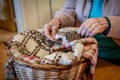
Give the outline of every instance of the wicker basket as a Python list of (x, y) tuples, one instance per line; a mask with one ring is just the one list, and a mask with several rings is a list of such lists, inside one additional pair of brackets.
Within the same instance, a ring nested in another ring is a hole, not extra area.
[(13, 63), (12, 62), (12, 66), (13, 66), (18, 79), (21, 80), (90, 80), (90, 77), (87, 75), (89, 75), (88, 73), (90, 72), (88, 72), (90, 64), (90, 61), (88, 59), (82, 58), (78, 61), (78, 59), (76, 59), (71, 63), (73, 64), (68, 66), (62, 65), (50, 65), (44, 64), (46, 65), (38, 64), (32, 64), (28, 63), (16, 58), (13, 56), (12, 55), (9, 50), (8, 48), (10, 47), (10, 46), (9, 42), (3, 44), (6, 46), (7, 46), (7, 49), (5, 46), (5, 48), (7, 52), (8, 57), (10, 57), (11, 58)]
[(88, 71), (90, 63), (89, 60), (85, 59), (86, 58), (81, 58), (79, 62), (76, 60), (74, 60), (73, 64), (69, 66), (57, 65), (59, 66), (51, 65), (43, 65), (33, 64), (35, 65), (28, 63), (27, 63), (21, 60), (17, 59), (11, 55), (8, 51), (8, 49), (6, 49), (8, 56), (13, 60), (13, 64), (12, 64), (14, 68), (15, 72), (15, 75), (16, 73), (18, 79), (21, 80), (90, 80), (90, 77), (88, 75)]
[(84, 59), (82, 58), (80, 62), (72, 66), (61, 66), (45, 65), (41, 65), (37, 66), (33, 65), (30, 66), (30, 65), (23, 62), (15, 61), (14, 64), (14, 68), (17, 75), (18, 79), (23, 80), (31, 80), (29, 79), (36, 80), (88, 80), (87, 77), (87, 73), (84, 72), (86, 71), (88, 66), (88, 62)]
[(59, 65), (61, 66), (46, 65), (37, 65), (39, 66), (32, 65), (19, 61), (14, 61), (13, 63), (16, 74), (18, 79), (21, 80), (87, 80), (89, 79), (86, 72), (87, 70), (88, 65), (89, 65), (87, 60), (86, 60), (83, 58), (82, 58), (79, 63), (76, 64), (71, 66), (65, 66)]

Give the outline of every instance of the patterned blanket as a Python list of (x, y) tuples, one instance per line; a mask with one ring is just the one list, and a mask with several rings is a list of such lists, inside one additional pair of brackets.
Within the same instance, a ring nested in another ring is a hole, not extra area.
[[(75, 44), (72, 49), (67, 51), (67, 48), (66, 51), (65, 51), (61, 49), (61, 52), (60, 50), (55, 52), (51, 51), (54, 49), (52, 48), (58, 48), (64, 43), (69, 42), (80, 39), (81, 37), (78, 35), (74, 35), (77, 34), (76, 31), (69, 31), (67, 32), (59, 31), (57, 35), (56, 36), (56, 41), (52, 42), (54, 41), (47, 40), (47, 39), (41, 29), (38, 29), (34, 30), (28, 30), (21, 33), (19, 33), (13, 37), (13, 39), (11, 41), (12, 45), (11, 46), (10, 51), (14, 57), (25, 61), (30, 63), (45, 64), (50, 64), (57, 65), (61, 64), (66, 65), (70, 65), (76, 56), (77, 58), (79, 53), (79, 58), (81, 57), (82, 53), (82, 52), (84, 49), (84, 45), (80, 42), (76, 42), (76, 46)], [(61, 38), (61, 43), (60, 41)]]
[[(67, 65), (71, 65), (72, 61), (76, 58), (80, 59), (83, 54), (84, 50), (86, 44), (80, 41), (82, 37), (77, 34), (77, 28), (63, 28), (59, 30), (59, 31), (56, 35), (56, 41), (51, 41), (46, 38), (42, 29), (31, 30), (27, 30), (21, 33), (16, 34), (11, 41), (12, 45), (11, 43), (10, 53), (16, 58), (24, 61), (29, 63), (36, 64), (47, 64), (60, 65), (58, 64)], [(64, 45), (68, 43), (69, 43), (73, 46), (70, 48), (65, 48), (65, 46)], [(93, 44), (97, 44), (96, 43), (95, 39), (94, 42), (90, 42)], [(92, 52), (92, 48), (90, 51)], [(90, 53), (89, 55), (91, 55)]]
[[(63, 65), (71, 65), (73, 60), (77, 58), (78, 60), (82, 57), (84, 57), (90, 59), (91, 62), (90, 71), (91, 74), (94, 74), (95, 66), (97, 62), (97, 56), (98, 52), (97, 41), (93, 38), (83, 38), (77, 34), (77, 29), (79, 28), (63, 28), (59, 30), (58, 34), (56, 34), (56, 41), (51, 41), (46, 38), (42, 29), (30, 30), (25, 31), (21, 33), (16, 34), (12, 39), (9, 47), (11, 48), (9, 50), (12, 55), (13, 56), (17, 59), (22, 60), (28, 63), (37, 64), (44, 64)], [(7, 70), (8, 67), (6, 67), (6, 71), (10, 71), (9, 69)], [(11, 63), (9, 62), (5, 63), (7, 64)], [(5, 66), (9, 66), (11, 65), (7, 65)]]

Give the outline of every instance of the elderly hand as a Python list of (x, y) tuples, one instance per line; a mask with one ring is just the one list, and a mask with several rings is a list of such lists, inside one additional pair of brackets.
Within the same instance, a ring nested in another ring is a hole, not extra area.
[(97, 34), (101, 33), (107, 29), (108, 27), (108, 26), (107, 22), (105, 18), (92, 18), (88, 19), (84, 22), (83, 23), (78, 30), (78, 34), (80, 34), (82, 36), (87, 37), (91, 37), (96, 35)]
[(44, 25), (44, 30), (45, 36), (49, 39), (53, 41), (56, 39), (54, 38), (56, 34), (57, 33), (59, 28), (60, 28), (60, 20), (56, 18), (55, 18), (53, 19), (52, 19), (49, 23)]

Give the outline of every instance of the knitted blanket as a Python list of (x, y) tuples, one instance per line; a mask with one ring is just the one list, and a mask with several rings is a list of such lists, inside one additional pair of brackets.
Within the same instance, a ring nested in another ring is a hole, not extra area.
[[(62, 42), (67, 41), (68, 42), (75, 40), (80, 39), (80, 36), (73, 37), (76, 32), (72, 31), (73, 32), (65, 32), (59, 31), (59, 32), (56, 36), (56, 40), (55, 42), (48, 40), (47, 39), (44, 34), (41, 29), (37, 29), (35, 30), (28, 30), (21, 33), (16, 34), (11, 41), (12, 44), (11, 45), (10, 51), (13, 56), (18, 59), (20, 59), (27, 62), (31, 63), (44, 64), (50, 64), (57, 65), (61, 64), (66, 65), (70, 65), (74, 59), (75, 55), (76, 56), (78, 57), (77, 53), (78, 54), (79, 52), (79, 58), (80, 58), (82, 54), (83, 48), (84, 50), (84, 45), (81, 43), (80, 42), (73, 46), (75, 48), (73, 49), (72, 47), (72, 50), (66, 51), (60, 50), (62, 51), (53, 52), (51, 51), (52, 47), (51, 49), (52, 45), (55, 49), (56, 46), (58, 48), (60, 44), (61, 43), (57, 41), (61, 38), (59, 37), (64, 37), (64, 40)], [(78, 49), (76, 48), (79, 47)], [(66, 41), (65, 40), (66, 38)]]
[[(30, 30), (25, 31), (21, 33), (16, 34), (12, 39), (9, 46), (10, 47), (9, 50), (11, 55), (15, 57), (15, 58), (31, 64), (44, 64), (63, 65), (71, 65), (73, 60), (78, 59), (78, 62), (81, 57), (84, 57), (90, 60), (91, 61), (90, 72), (92, 74), (94, 74), (95, 66), (97, 62), (97, 56), (98, 52), (97, 41), (93, 38), (83, 38), (77, 34), (77, 29), (79, 28), (63, 28), (59, 30), (59, 31), (56, 35), (56, 41), (51, 41), (46, 38), (42, 29)], [(8, 74), (7, 78), (9, 75), (9, 73), (14, 73), (7, 68), (11, 65), (8, 64), (12, 62), (7, 61), (9, 62), (5, 63), (9, 65), (6, 65), (6, 72), (6, 76), (8, 72)]]

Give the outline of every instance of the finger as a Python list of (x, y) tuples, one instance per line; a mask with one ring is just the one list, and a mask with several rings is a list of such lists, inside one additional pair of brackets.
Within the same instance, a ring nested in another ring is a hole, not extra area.
[(83, 57), (84, 57), (90, 60), (91, 64), (94, 65), (96, 64), (96, 60), (94, 56), (88, 51), (90, 50), (86, 51), (83, 53)]
[(51, 26), (47, 24), (44, 26), (44, 31), (45, 35), (48, 39), (53, 40), (51, 33)]
[(88, 28), (85, 34), (85, 37), (89, 37), (88, 34), (89, 36), (91, 32), (95, 29), (98, 24), (98, 20), (95, 18), (91, 18), (93, 19), (89, 19), (89, 24), (86, 25)]
[[(88, 33), (86, 33), (91, 27), (95, 23), (95, 19), (89, 19), (85, 21), (81, 26), (85, 26), (82, 29), (80, 34), (83, 36), (87, 37), (85, 35), (88, 34)], [(91, 33), (89, 32), (89, 33)]]
[(50, 36), (49, 25), (47, 24), (45, 24), (44, 29), (45, 36), (48, 37), (49, 34)]
[(101, 31), (99, 27), (96, 28), (87, 36), (92, 37), (100, 33)]
[(97, 52), (98, 54), (97, 49), (97, 45), (93, 44), (95, 45), (90, 46), (93, 48), (85, 51), (84, 51), (82, 56), (90, 60), (91, 63), (90, 68), (90, 73), (93, 74), (94, 74), (95, 70), (95, 68), (97, 61)]
[(78, 30), (78, 34), (82, 35), (81, 34), (81, 33), (86, 25), (88, 24), (88, 20), (87, 20), (83, 23), (82, 24)]
[(98, 23), (93, 23), (95, 24), (92, 24), (90, 28), (86, 31), (86, 33), (85, 37), (89, 37), (89, 36), (92, 32), (98, 25)]
[(84, 26), (80, 26), (80, 27), (77, 32), (79, 34), (82, 36), (81, 33), (84, 28)]
[(55, 41), (55, 36), (58, 31), (58, 29), (56, 25), (53, 25), (52, 30), (52, 37)]
[(87, 30), (88, 32), (88, 28), (86, 26), (82, 29), (81, 34), (81, 36), (85, 36), (86, 32)]
[(89, 37), (89, 36), (92, 32), (92, 30), (87, 30), (85, 36), (85, 38)]
[(94, 26), (93, 24), (94, 28), (94, 29), (90, 35), (89, 33), (89, 37), (94, 36), (97, 34), (102, 33), (106, 28), (107, 27), (106, 24), (104, 24), (100, 22), (96, 23)]
[(96, 35), (92, 32), (88, 35), (88, 37), (92, 37)]

